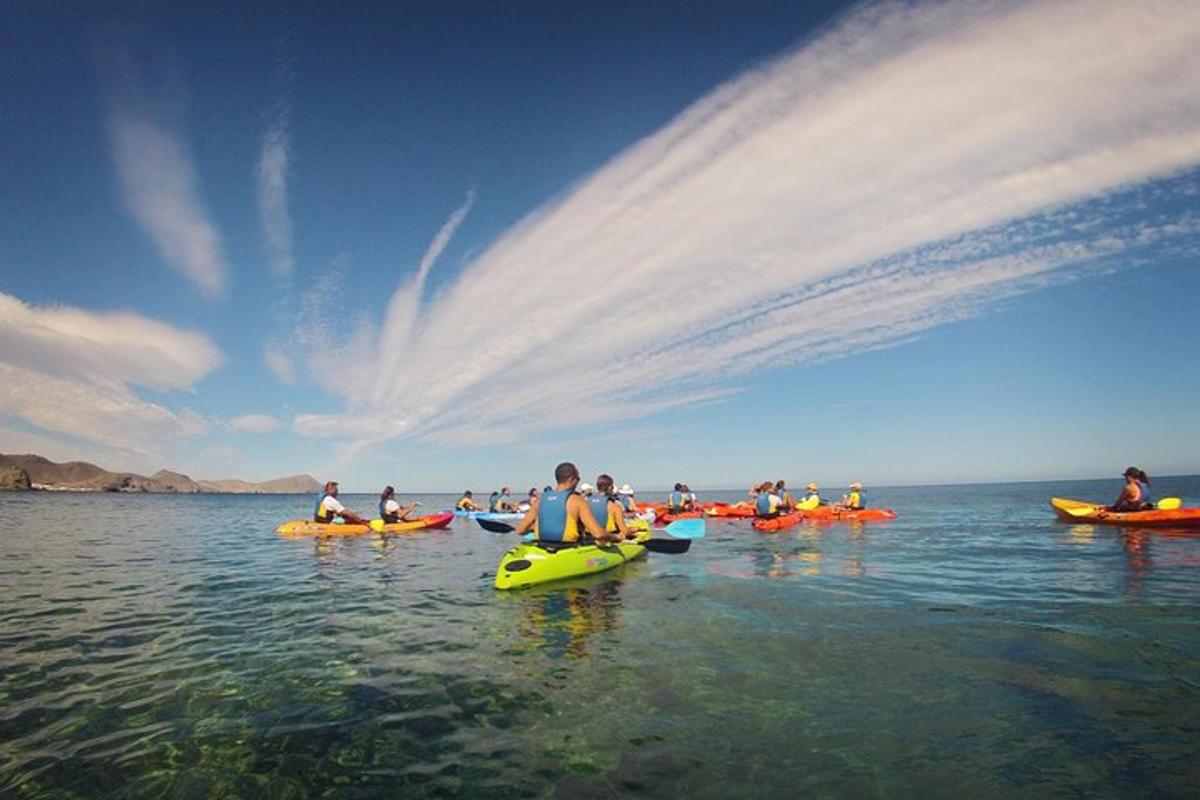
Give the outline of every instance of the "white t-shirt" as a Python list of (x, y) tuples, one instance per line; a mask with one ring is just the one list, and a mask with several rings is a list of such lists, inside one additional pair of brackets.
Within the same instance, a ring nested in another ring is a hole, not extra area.
[(384, 504), (384, 513), (391, 514), (398, 513), (400, 509), (400, 505), (393, 499), (388, 499)]
[(345, 508), (336, 498), (331, 495), (326, 495), (321, 504), (328, 512), (331, 512), (330, 515), (339, 514), (345, 510)]

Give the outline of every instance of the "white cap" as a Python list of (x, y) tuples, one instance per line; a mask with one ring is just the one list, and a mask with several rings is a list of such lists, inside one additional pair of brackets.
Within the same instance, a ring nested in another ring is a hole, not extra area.
[(592, 485), (586, 482), (583, 482), (578, 485), (577, 489), (582, 493), (592, 492), (595, 489)]
[(618, 491), (618, 494), (627, 495), (632, 495), (635, 493), (633, 488), (628, 484), (623, 484)]

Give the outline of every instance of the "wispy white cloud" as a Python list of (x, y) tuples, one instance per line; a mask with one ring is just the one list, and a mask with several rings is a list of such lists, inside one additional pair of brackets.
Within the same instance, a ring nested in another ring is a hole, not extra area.
[(295, 369), (293, 361), (278, 344), (268, 343), (264, 348), (263, 359), (269, 371), (282, 383), (290, 386), (295, 384)]
[(374, 340), (373, 357), (334, 388), (345, 396), (345, 414), (297, 416), (298, 431), (353, 436), (359, 447), (398, 436), (419, 435), (452, 443), (641, 417), (672, 407), (721, 398), (731, 375), (893, 345), (935, 327), (979, 313), (989, 302), (1069, 277), (1100, 261), (1196, 238), (1197, 222), (1177, 200), (1187, 188), (1163, 179), (1200, 165), (1200, 96), (1183, 76), (1200, 74), (1200, 7), (1191, 2), (968, 2), (887, 5), (857, 11), (805, 46), (723, 85), (554, 202), (532, 214), (472, 261), (457, 281), (422, 306), (419, 278), (399, 288)]
[(222, 251), (221, 237), (203, 202), (194, 166), (183, 136), (165, 119), (150, 112), (144, 104), (117, 102), (108, 119), (114, 160), (127, 207), (168, 265), (192, 282), (204, 294), (211, 297), (222, 293), (228, 271)]
[(279, 430), (282, 426), (282, 422), (272, 416), (260, 414), (248, 414), (235, 417), (229, 420), (226, 427), (231, 431), (235, 432), (257, 434), (265, 434)]
[(294, 270), (292, 222), (288, 207), (288, 183), (290, 152), (290, 136), (288, 131), (286, 115), (279, 115), (263, 137), (257, 170), (258, 207), (264, 237), (268, 250), (271, 269), (278, 277), (289, 278)]
[(97, 313), (63, 306), (34, 307), (8, 294), (0, 293), (0, 418), (17, 418), (50, 434), (60, 434), (130, 454), (149, 454), (171, 438), (202, 435), (209, 425), (201, 415), (186, 409), (176, 412), (137, 396), (134, 387), (143, 387), (161, 392), (188, 391), (222, 362), (222, 355), (206, 337), (128, 312)]

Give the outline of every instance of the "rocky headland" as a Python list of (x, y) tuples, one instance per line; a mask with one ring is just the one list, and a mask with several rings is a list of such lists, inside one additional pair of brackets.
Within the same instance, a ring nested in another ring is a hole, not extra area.
[(113, 492), (216, 493), (259, 494), (317, 493), (321, 485), (311, 476), (306, 474), (283, 477), (261, 482), (252, 482), (236, 479), (210, 480), (194, 480), (187, 475), (162, 469), (149, 477), (129, 472), (112, 472), (87, 462), (73, 462), (57, 463), (38, 455), (29, 454), (11, 455), (0, 454), (0, 490), (100, 491)]

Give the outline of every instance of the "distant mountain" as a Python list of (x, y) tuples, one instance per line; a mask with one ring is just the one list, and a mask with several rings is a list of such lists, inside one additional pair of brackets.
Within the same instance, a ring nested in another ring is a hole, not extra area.
[[(23, 471), (33, 488), (59, 490), (185, 493), (316, 493), (322, 487), (310, 474), (284, 477), (257, 483), (234, 479), (211, 481), (203, 480), (197, 481), (183, 474), (162, 469), (149, 477), (127, 472), (111, 472), (88, 462), (57, 463), (33, 454), (11, 455), (0, 454), (0, 468), (13, 475)], [(24, 488), (21, 481), (17, 479), (0, 484), (12, 483), (11, 488)]]

